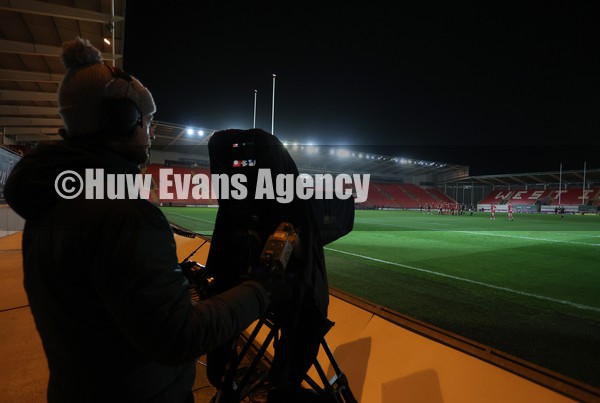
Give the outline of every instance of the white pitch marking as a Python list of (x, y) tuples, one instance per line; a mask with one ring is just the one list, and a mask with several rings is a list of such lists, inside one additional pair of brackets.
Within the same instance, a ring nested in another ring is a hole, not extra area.
[(453, 231), (452, 232), (472, 234), (479, 235), (492, 236), (520, 239), (549, 242), (560, 243), (574, 244), (588, 246), (598, 246), (598, 244), (593, 244), (582, 242), (562, 240), (551, 239), (532, 237), (520, 236), (504, 234), (474, 231), (462, 231)]
[(169, 212), (165, 214), (167, 215), (170, 214), (170, 215), (174, 215), (182, 217), (188, 219), (204, 222), (211, 224), (215, 224), (215, 222), (201, 219), (194, 217), (193, 217), (186, 215), (170, 212)]
[(443, 277), (478, 285), (515, 294), (534, 298), (574, 307), (580, 309), (592, 311), (596, 312), (600, 312), (600, 308), (590, 306), (544, 296), (493, 285), (452, 275), (437, 272), (394, 262), (387, 261), (380, 259), (330, 248), (324, 248), (324, 249), (348, 255), (399, 267)]

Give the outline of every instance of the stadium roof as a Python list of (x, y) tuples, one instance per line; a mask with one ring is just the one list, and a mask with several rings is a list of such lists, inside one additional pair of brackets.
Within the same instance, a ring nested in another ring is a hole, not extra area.
[[(399, 176), (410, 176), (433, 175), (437, 177), (454, 178), (468, 176), (468, 166), (452, 164), (441, 162), (404, 158), (398, 158), (375, 153), (349, 149), (342, 146), (327, 146), (300, 144), (288, 144), (284, 143), (299, 169), (305, 173), (321, 172), (340, 173), (368, 173), (381, 179), (397, 180)], [(207, 144), (210, 137), (216, 130), (201, 128), (191, 128), (171, 123), (159, 122), (155, 131), (156, 138), (153, 142), (152, 149), (177, 152), (183, 154), (193, 154), (208, 158)]]
[[(103, 52), (103, 57), (107, 62), (122, 67), (124, 27), (125, 0), (51, 0), (46, 2), (31, 0), (1, 0), (0, 5), (0, 142), (8, 143), (34, 142), (58, 138), (57, 133), (62, 124), (57, 107), (57, 90), (65, 70), (60, 59), (62, 42), (79, 36), (89, 39), (91, 43)], [(104, 42), (106, 38), (110, 44)]]
[[(527, 186), (563, 183), (576, 183), (589, 182), (600, 183), (600, 169), (586, 170), (573, 170), (489, 175), (477, 176), (469, 176), (469, 168), (466, 166), (433, 161), (401, 159), (384, 155), (348, 150), (335, 146), (288, 145), (288, 150), (301, 171), (309, 173), (318, 172), (369, 173), (379, 178), (396, 179), (401, 176), (435, 175), (438, 184), (480, 185), (493, 186)], [(204, 156), (208, 159), (207, 141), (216, 130), (203, 128), (193, 128), (160, 121), (155, 132), (156, 136), (152, 149)]]
[(592, 182), (600, 184), (600, 169), (594, 169), (590, 170), (576, 170), (554, 171), (527, 173), (503, 174), (494, 175), (474, 176), (448, 180), (442, 182), (447, 183), (467, 185), (509, 186), (542, 185), (564, 183), (575, 183)]

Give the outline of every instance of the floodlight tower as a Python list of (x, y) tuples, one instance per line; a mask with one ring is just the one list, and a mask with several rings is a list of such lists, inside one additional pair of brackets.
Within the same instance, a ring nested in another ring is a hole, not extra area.
[(275, 99), (275, 86), (276, 74), (273, 74), (272, 77), (273, 82), (272, 87), (272, 119), (271, 134), (274, 134), (274, 119)]
[(253, 123), (253, 128), (256, 128), (256, 116), (257, 98), (257, 91), (255, 88), (254, 93), (254, 106)]

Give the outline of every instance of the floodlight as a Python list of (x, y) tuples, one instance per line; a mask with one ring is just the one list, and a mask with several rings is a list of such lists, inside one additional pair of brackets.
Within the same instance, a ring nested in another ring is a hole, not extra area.
[(337, 152), (337, 156), (341, 158), (348, 158), (350, 155), (350, 151), (346, 149), (339, 149)]

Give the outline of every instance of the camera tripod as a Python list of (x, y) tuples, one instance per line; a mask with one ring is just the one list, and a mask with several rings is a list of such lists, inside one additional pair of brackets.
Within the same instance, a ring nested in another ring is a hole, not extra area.
[[(237, 342), (233, 347), (230, 358), (224, 373), (222, 383), (213, 400), (216, 403), (226, 403), (239, 402), (246, 398), (255, 390), (268, 380), (268, 371), (258, 371), (258, 367), (262, 360), (266, 361), (270, 366), (271, 361), (266, 355), (267, 347), (278, 338), (280, 327), (276, 324), (273, 313), (268, 313), (260, 318), (238, 353)], [(347, 378), (338, 365), (328, 345), (323, 337), (320, 342), (320, 346), (324, 351), (335, 373), (331, 379), (328, 378), (322, 366), (316, 357), (312, 364), (318, 375), (320, 383), (306, 374), (304, 380), (311, 388), (311, 401), (338, 403), (356, 403), (357, 401), (351, 392)], [(268, 333), (263, 342), (258, 347), (255, 343), (256, 339), (263, 327), (268, 328)], [(244, 359), (251, 360), (245, 372), (240, 375), (240, 365)]]

